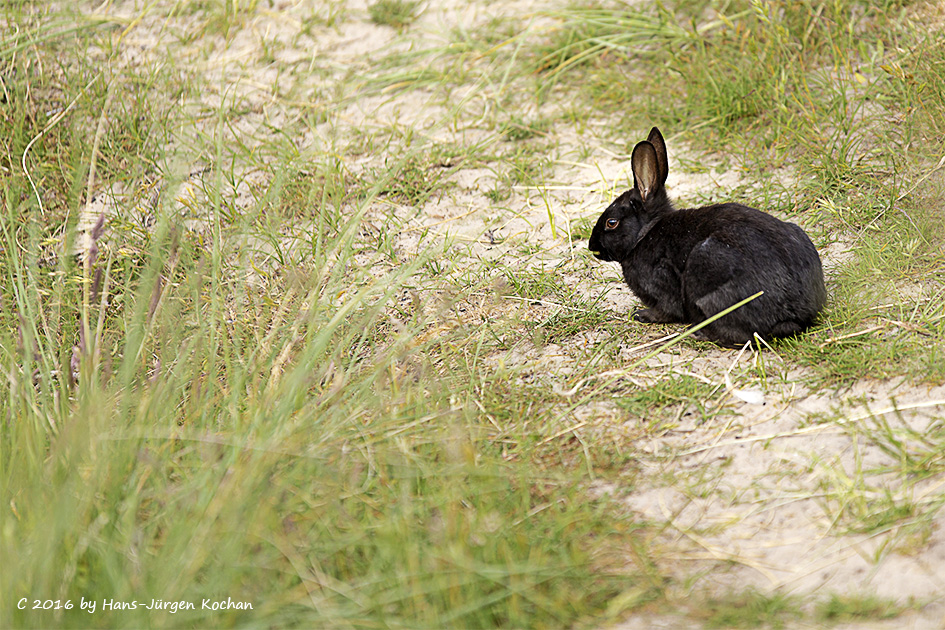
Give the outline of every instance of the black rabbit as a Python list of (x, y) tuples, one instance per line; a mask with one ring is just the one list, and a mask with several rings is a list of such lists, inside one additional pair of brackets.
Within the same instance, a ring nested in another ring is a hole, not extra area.
[(630, 158), (635, 187), (621, 195), (602, 213), (590, 237), (589, 248), (600, 260), (620, 262), (626, 283), (647, 308), (635, 311), (634, 318), (641, 322), (697, 324), (761, 290), (764, 294), (700, 330), (694, 336), (735, 348), (752, 339), (755, 332), (765, 340), (794, 335), (812, 326), (826, 301), (826, 292), (821, 262), (816, 249), (802, 228), (741, 204), (727, 203), (687, 209), (675, 209), (663, 188), (669, 170), (664, 140), (658, 129), (653, 127), (647, 140), (636, 145)]

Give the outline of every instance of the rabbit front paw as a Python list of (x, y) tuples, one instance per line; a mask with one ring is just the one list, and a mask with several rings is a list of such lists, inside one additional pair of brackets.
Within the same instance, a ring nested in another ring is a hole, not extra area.
[(633, 312), (632, 317), (635, 321), (646, 323), (669, 323), (678, 322), (679, 319), (665, 314), (653, 308), (637, 309)]

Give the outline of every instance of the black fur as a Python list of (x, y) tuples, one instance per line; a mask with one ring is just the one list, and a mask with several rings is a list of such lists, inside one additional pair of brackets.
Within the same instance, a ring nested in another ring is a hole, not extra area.
[(765, 294), (700, 330), (697, 336), (732, 348), (752, 339), (754, 332), (766, 340), (798, 334), (814, 324), (827, 299), (820, 257), (802, 228), (736, 202), (676, 210), (663, 189), (669, 171), (664, 141), (658, 129), (654, 127), (647, 140), (636, 145), (631, 158), (635, 187), (619, 196), (601, 215), (589, 240), (589, 248), (600, 260), (620, 262), (627, 284), (647, 308), (636, 311), (633, 318), (645, 322), (674, 322), (696, 324), (762, 290)]

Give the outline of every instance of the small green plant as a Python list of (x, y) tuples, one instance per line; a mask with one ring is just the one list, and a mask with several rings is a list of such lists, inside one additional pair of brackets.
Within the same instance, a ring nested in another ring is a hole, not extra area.
[(825, 621), (833, 623), (841, 623), (862, 620), (891, 619), (898, 616), (908, 608), (900, 605), (893, 601), (872, 595), (846, 595), (832, 594), (829, 598), (818, 603), (815, 609), (816, 616)]
[(648, 418), (654, 416), (654, 412), (669, 407), (691, 407), (703, 417), (703, 421), (717, 414), (719, 410), (710, 412), (706, 403), (718, 397), (718, 388), (692, 377), (681, 376), (660, 379), (647, 388), (628, 393), (617, 399), (617, 404), (639, 418)]
[(516, 142), (529, 139), (538, 136), (545, 136), (549, 126), (549, 121), (543, 120), (529, 121), (513, 118), (505, 126), (504, 137), (507, 141)]
[(741, 628), (754, 629), (767, 627), (776, 629), (783, 628), (788, 620), (801, 617), (801, 613), (796, 598), (778, 593), (769, 595), (753, 589), (749, 589), (741, 592), (734, 592), (722, 597), (711, 598), (699, 606), (698, 616), (704, 618), (706, 627), (725, 629)]
[[(398, 173), (396, 178), (385, 179), (386, 183), (382, 191), (383, 195), (395, 201), (417, 207), (421, 206), (437, 191), (443, 189), (444, 185), (442, 181), (443, 170), (437, 166), (427, 164), (415, 157), (396, 167)], [(379, 171), (378, 175), (384, 179), (386, 171)]]
[(401, 30), (413, 23), (419, 15), (420, 2), (408, 0), (378, 0), (368, 6), (370, 18), (375, 24), (389, 26)]

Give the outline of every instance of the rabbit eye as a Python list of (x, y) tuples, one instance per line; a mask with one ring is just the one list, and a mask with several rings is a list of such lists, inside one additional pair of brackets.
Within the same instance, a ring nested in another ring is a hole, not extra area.
[(619, 224), (619, 220), (615, 218), (609, 218), (605, 223), (605, 229), (612, 230), (616, 228)]

